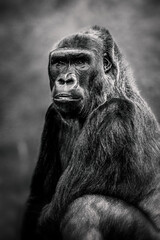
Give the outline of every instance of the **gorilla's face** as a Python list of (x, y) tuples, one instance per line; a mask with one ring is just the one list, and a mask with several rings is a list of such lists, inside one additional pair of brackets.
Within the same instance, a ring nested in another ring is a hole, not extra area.
[[(91, 37), (82, 37), (72, 36), (61, 41), (56, 49), (51, 52), (49, 58), (49, 68), (50, 84), (52, 92), (53, 101), (57, 108), (61, 113), (69, 114), (73, 114), (86, 115), (95, 104), (92, 102), (96, 101), (94, 95), (101, 97), (102, 92), (103, 84), (102, 78), (105, 73), (106, 67), (109, 68), (110, 64), (108, 60), (108, 66), (103, 67), (103, 61), (102, 46), (100, 42), (91, 39)], [(96, 90), (96, 94), (93, 94), (93, 88), (95, 92)]]

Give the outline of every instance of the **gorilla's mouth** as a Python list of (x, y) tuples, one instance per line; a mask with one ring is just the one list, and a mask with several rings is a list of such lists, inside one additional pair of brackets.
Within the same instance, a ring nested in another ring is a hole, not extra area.
[(76, 96), (66, 93), (58, 93), (60, 94), (56, 94), (53, 99), (54, 101), (59, 102), (72, 102), (75, 101), (73, 102), (77, 101), (76, 102), (81, 100), (82, 98), (78, 96)]

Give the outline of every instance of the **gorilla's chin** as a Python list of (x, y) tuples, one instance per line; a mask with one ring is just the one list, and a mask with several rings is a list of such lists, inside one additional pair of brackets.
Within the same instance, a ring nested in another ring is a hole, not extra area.
[(70, 114), (74, 115), (79, 113), (82, 107), (82, 99), (76, 99), (66, 98), (63, 98), (59, 99), (54, 99), (54, 103), (57, 109), (63, 114)]

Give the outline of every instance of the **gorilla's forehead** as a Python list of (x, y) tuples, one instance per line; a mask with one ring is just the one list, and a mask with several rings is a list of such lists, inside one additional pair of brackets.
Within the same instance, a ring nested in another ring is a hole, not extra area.
[(60, 48), (56, 49), (50, 52), (51, 56), (54, 57), (52, 56), (57, 57), (57, 56), (60, 57), (65, 57), (66, 55), (68, 56), (72, 56), (76, 55), (77, 56), (81, 56), (83, 55), (88, 56), (88, 59), (91, 55), (93, 58), (94, 54), (92, 52), (85, 49), (81, 49), (67, 48)]
[(99, 54), (102, 54), (103, 50), (103, 41), (98, 38), (88, 34), (84, 34), (78, 34), (70, 36), (66, 38), (65, 38), (59, 42), (56, 48), (77, 49), (84, 49), (88, 50), (93, 51)]

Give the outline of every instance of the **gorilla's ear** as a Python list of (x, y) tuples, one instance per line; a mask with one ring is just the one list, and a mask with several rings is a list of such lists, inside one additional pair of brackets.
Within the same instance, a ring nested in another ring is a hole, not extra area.
[(108, 30), (104, 29), (102, 29), (102, 36), (104, 46), (103, 55), (104, 70), (107, 75), (108, 71), (110, 73), (113, 80), (118, 81), (119, 79), (119, 63), (121, 58), (121, 54), (117, 46)]
[(105, 74), (107, 74), (110, 69), (111, 69), (112, 65), (111, 61), (110, 61), (108, 56), (107, 53), (104, 53), (103, 58), (103, 65)]

